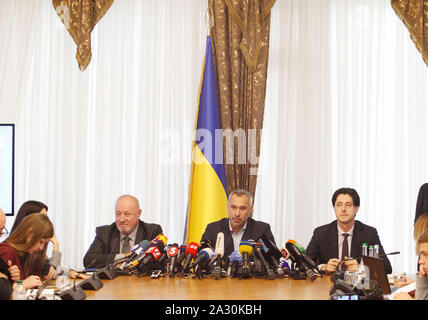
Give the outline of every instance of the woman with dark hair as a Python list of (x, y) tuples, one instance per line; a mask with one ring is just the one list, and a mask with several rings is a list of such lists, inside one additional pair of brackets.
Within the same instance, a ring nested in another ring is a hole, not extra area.
[(428, 183), (424, 183), (420, 188), (418, 194), (416, 206), (414, 224), (417, 220), (420, 215), (428, 212)]
[[(26, 217), (32, 214), (36, 213), (40, 213), (47, 214), (48, 206), (42, 202), (33, 200), (30, 200), (23, 203), (18, 211), (18, 212), (11, 230), (11, 234), (18, 228), (22, 220)], [(43, 274), (48, 275), (54, 277), (56, 276), (55, 268), (61, 265), (62, 254), (59, 250), (59, 243), (55, 235), (49, 240), (53, 245), (52, 255), (50, 259), (44, 263)], [(37, 259), (37, 255), (33, 255), (33, 259)]]
[(11, 233), (13, 233), (24, 218), (30, 214), (35, 213), (47, 213), (49, 207), (40, 201), (30, 200), (23, 203), (18, 211), (18, 212), (13, 225), (11, 229)]
[[(46, 214), (40, 213), (35, 213), (24, 218), (17, 228), (4, 242), (0, 243), (0, 258), (8, 264), (12, 281), (23, 280), (23, 284), (26, 289), (33, 288), (42, 285), (41, 278), (43, 265), (46, 259), (46, 249), (48, 243), (54, 234), (53, 226)], [(31, 259), (40, 251), (42, 259)]]

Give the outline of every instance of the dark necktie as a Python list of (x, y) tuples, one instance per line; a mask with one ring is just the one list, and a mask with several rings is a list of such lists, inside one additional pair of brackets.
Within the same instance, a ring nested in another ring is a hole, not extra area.
[(123, 240), (122, 253), (126, 253), (130, 251), (130, 246), (129, 241), (130, 239), (127, 235)]
[(349, 259), (348, 244), (348, 238), (349, 234), (345, 233), (343, 234), (342, 234), (344, 238), (342, 245), (342, 260), (346, 258), (344, 257), (348, 257)]

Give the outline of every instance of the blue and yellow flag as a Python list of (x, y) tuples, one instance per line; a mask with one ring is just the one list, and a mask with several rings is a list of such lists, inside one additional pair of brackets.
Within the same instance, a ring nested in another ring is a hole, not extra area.
[(210, 36), (207, 36), (205, 60), (203, 66), (198, 105), (195, 141), (192, 150), (192, 164), (189, 190), (189, 194), (184, 241), (186, 243), (194, 242), (199, 243), (207, 224), (219, 220), (228, 216), (227, 209), (227, 196), (226, 179), (223, 158), (223, 148), (219, 106), (212, 48)]

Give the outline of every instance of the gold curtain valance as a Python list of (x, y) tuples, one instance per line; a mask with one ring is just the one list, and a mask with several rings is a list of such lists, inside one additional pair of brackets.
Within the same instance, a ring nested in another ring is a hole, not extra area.
[(257, 64), (260, 54), (261, 48), (267, 44), (262, 41), (262, 25), (265, 21), (275, 3), (275, 0), (266, 0), (262, 1), (256, 0), (224, 0), (229, 13), (233, 20), (237, 25), (242, 34), (242, 38), (239, 47), (245, 59), (247, 65), (250, 70), (254, 70)]
[(91, 50), (91, 33), (95, 26), (111, 6), (114, 0), (52, 0), (54, 8), (72, 37), (77, 46), (76, 58), (81, 71), (84, 71), (90, 63), (92, 55)]
[(422, 55), (424, 62), (428, 67), (428, 0), (391, 0), (392, 7), (398, 16), (403, 22), (409, 31), (410, 33), (410, 37)]

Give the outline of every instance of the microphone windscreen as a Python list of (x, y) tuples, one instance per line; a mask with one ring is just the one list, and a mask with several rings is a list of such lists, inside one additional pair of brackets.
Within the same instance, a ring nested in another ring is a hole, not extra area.
[(144, 250), (148, 247), (149, 243), (149, 241), (148, 240), (144, 240), (142, 241), (141, 241), (139, 245), (140, 245), (140, 249), (141, 248)]
[(297, 248), (299, 252), (303, 253), (307, 253), (306, 252), (305, 248), (295, 241), (295, 240), (290, 239), (287, 242), (287, 243), (291, 243)]
[(219, 232), (217, 236), (215, 250), (215, 255), (218, 256), (223, 257), (224, 253), (224, 234), (225, 233)]
[(154, 241), (155, 241), (159, 240), (163, 242), (164, 246), (166, 245), (167, 241), (168, 238), (164, 235), (162, 234), (157, 235), (153, 240)]
[(176, 256), (178, 254), (179, 250), (177, 245), (173, 245), (168, 249), (167, 253), (168, 257)]
[(290, 253), (287, 249), (286, 247), (283, 247), (281, 250), (282, 257), (286, 260), (289, 260), (290, 258)]
[(191, 242), (187, 247), (185, 253), (186, 255), (190, 254), (194, 256), (197, 254), (198, 248), (199, 247), (197, 243), (193, 242)]
[(214, 253), (212, 249), (210, 248), (204, 248), (206, 249), (201, 250), (199, 254), (202, 254), (204, 256), (204, 260), (206, 260), (210, 259), (210, 258), (213, 254)]
[(281, 269), (286, 269), (284, 268), (289, 269), (290, 269), (289, 264), (288, 265), (287, 261), (283, 260), (282, 261), (280, 265)]
[(246, 254), (251, 255), (253, 251), (253, 247), (251, 242), (247, 241), (242, 241), (239, 247), (239, 250), (242, 256), (244, 253), (248, 253)]

